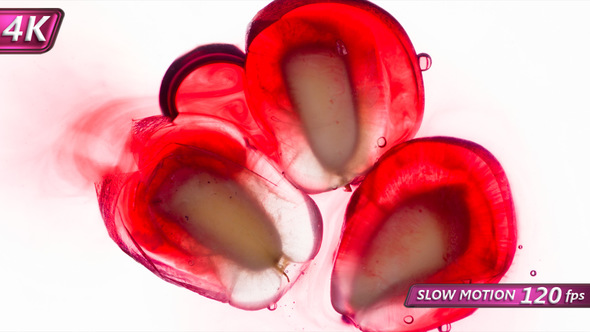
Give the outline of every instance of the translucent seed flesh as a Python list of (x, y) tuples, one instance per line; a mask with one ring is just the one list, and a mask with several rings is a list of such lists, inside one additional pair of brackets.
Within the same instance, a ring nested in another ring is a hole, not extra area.
[(302, 51), (289, 56), (284, 64), (284, 73), (291, 101), (299, 116), (311, 148), (318, 160), (326, 169), (337, 172), (344, 170), (348, 161), (352, 156), (355, 150), (358, 132), (357, 120), (354, 101), (346, 63), (342, 57), (327, 51)]
[(178, 185), (171, 188), (169, 199), (162, 199), (162, 209), (173, 217), (193, 236), (200, 242), (214, 252), (226, 256), (246, 268), (253, 270), (260, 270), (276, 266), (282, 256), (282, 250), (280, 236), (262, 207), (239, 185), (231, 180), (225, 179), (206, 173), (199, 173), (192, 176)]
[(375, 237), (370, 246), (368, 255), (360, 274), (355, 278), (351, 303), (355, 308), (364, 308), (373, 304), (383, 296), (395, 290), (398, 285), (402, 291), (407, 291), (406, 284), (413, 280), (432, 273), (442, 268), (447, 264), (444, 257), (447, 252), (447, 241), (448, 236), (439, 216), (420, 204), (414, 204), (401, 207), (392, 214)]

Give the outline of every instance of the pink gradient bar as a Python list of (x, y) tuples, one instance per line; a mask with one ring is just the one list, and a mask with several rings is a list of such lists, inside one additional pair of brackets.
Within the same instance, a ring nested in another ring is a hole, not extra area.
[(457, 308), (512, 307), (590, 307), (590, 284), (417, 284), (410, 287), (405, 303), (405, 307), (445, 307)]
[(64, 14), (63, 10), (57, 8), (45, 9), (36, 9), (16, 8), (12, 9), (0, 8), (0, 53), (44, 53), (50, 50), (54, 45)]

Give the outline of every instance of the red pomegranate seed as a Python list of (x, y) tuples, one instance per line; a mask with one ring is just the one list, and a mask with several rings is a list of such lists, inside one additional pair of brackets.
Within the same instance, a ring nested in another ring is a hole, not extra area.
[(175, 60), (168, 69), (162, 81), (160, 91), (160, 106), (163, 114), (173, 119), (177, 117), (179, 113), (203, 112), (212, 113), (211, 108), (200, 110), (191, 107), (191, 103), (197, 103), (207, 99), (223, 96), (229, 96), (242, 91), (243, 70), (242, 69), (245, 57), (244, 53), (235, 46), (226, 44), (211, 44), (200, 46)]
[(171, 119), (175, 119), (180, 114), (198, 114), (212, 116), (229, 121), (246, 132), (253, 142), (249, 141), (268, 156), (274, 156), (276, 149), (275, 140), (261, 130), (251, 114), (245, 100), (244, 89), (244, 68), (245, 54), (234, 45), (222, 44), (211, 44), (198, 47), (177, 59), (171, 64), (162, 81), (160, 91), (160, 106), (163, 114)]
[[(516, 251), (516, 228), (513, 204), (507, 178), (499, 162), (487, 151), (476, 143), (449, 137), (436, 137), (413, 140), (403, 143), (388, 151), (368, 174), (353, 195), (347, 209), (344, 228), (332, 275), (332, 303), (335, 309), (363, 330), (392, 330), (417, 331), (431, 329), (470, 315), (476, 309), (454, 308), (406, 308), (403, 304), (410, 286), (415, 283), (463, 283), (467, 280), (473, 283), (498, 283), (509, 267)], [(413, 317), (410, 324), (407, 317)]]
[(276, 137), (278, 151), (275, 160), (295, 184), (309, 192), (320, 192), (348, 184), (367, 171), (386, 149), (402, 141), (412, 138), (421, 123), (424, 104), (423, 85), (419, 60), (407, 35), (396, 20), (380, 8), (367, 2), (339, 0), (333, 1), (275, 1), (259, 12), (252, 22), (247, 36), (246, 77), (246, 91), (248, 103), (254, 116), (264, 129)]
[(97, 188), (101, 210), (110, 235), (123, 250), (164, 280), (187, 288), (213, 299), (244, 309), (262, 309), (277, 301), (294, 282), (319, 249), (322, 232), (321, 216), (314, 202), (284, 179), (259, 151), (248, 145), (246, 135), (228, 122), (211, 117), (185, 114), (181, 113), (173, 122), (164, 116), (144, 119), (136, 124), (132, 141), (129, 146), (135, 162), (134, 171), (126, 174), (110, 174)]

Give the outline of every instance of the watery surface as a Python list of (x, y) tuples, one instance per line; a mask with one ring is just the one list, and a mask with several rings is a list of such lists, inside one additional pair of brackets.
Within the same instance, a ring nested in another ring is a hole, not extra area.
[[(339, 317), (327, 301), (311, 302), (308, 294), (323, 293), (329, 287), (332, 257), (336, 251), (343, 210), (351, 194), (340, 190), (313, 197), (322, 204), (329, 235), (325, 235), (319, 259), (309, 262), (318, 252), (322, 234), (321, 219), (313, 201), (290, 184), (287, 178), (309, 193), (344, 185), (363, 173), (380, 155), (416, 133), (423, 106), (420, 70), (428, 70), (433, 62), (427, 54), (407, 59), (401, 50), (414, 50), (402, 31), (389, 31), (371, 16), (359, 12), (357, 8), (342, 8), (336, 5), (334, 17), (321, 18), (336, 24), (342, 14), (356, 19), (371, 31), (376, 31), (377, 41), (365, 41), (351, 36), (328, 37), (318, 48), (299, 45), (294, 41), (281, 45), (261, 45), (258, 38), (274, 28), (249, 34), (249, 49), (254, 59), (267, 47), (285, 47), (285, 51), (310, 52), (316, 56), (300, 58), (290, 64), (285, 54), (271, 54), (258, 60), (262, 66), (244, 71), (242, 66), (247, 56), (223, 48), (212, 58), (217, 60), (186, 69), (167, 101), (175, 106), (174, 121), (158, 115), (135, 123), (130, 140), (121, 142), (131, 127), (130, 121), (111, 121), (107, 116), (132, 118), (117, 112), (134, 104), (104, 106), (102, 119), (98, 116), (83, 122), (72, 130), (73, 137), (88, 138), (76, 144), (74, 163), (86, 179), (105, 176), (98, 186), (102, 212), (111, 236), (121, 248), (161, 278), (209, 297), (246, 309), (264, 309), (279, 313), (295, 306), (302, 307), (297, 314), (318, 326), (327, 326), (322, 321)], [(431, 206), (429, 195), (406, 201), (388, 217), (374, 243), (364, 254), (371, 257), (366, 263), (370, 271), (386, 275), (389, 283), (377, 285), (368, 296), (360, 295), (369, 283), (367, 274), (353, 273), (352, 308), (369, 307), (385, 298), (403, 293), (396, 285), (440, 270), (465, 253), (466, 218), (459, 190), (446, 189), (433, 195), (444, 196), (456, 209), (451, 211)], [(327, 105), (333, 102), (347, 112), (318, 119), (308, 114), (315, 110), (306, 104), (313, 91), (299, 91), (305, 84), (298, 75), (307, 70), (305, 62), (316, 59), (319, 54), (321, 63), (333, 66), (329, 79), (347, 76), (348, 81), (337, 91), (320, 77), (301, 75), (334, 96), (324, 101)], [(278, 61), (280, 75), (274, 75), (271, 68), (266, 77), (279, 77), (286, 91), (267, 100), (251, 85), (272, 61)], [(439, 318), (413, 314), (401, 316), (396, 322), (414, 329), (430, 319), (432, 328), (446, 329)], [(264, 114), (260, 111), (277, 105), (266, 105), (251, 111), (248, 103), (264, 102), (280, 101), (279, 110), (296, 111), (295, 118)], [(97, 158), (89, 158), (84, 149), (110, 136), (115, 145), (104, 144), (104, 149), (113, 151), (108, 163), (102, 161), (104, 153), (96, 152)], [(359, 52), (372, 42), (379, 47), (371, 60), (378, 69), (362, 67)], [(317, 17), (323, 6), (294, 12), (287, 25), (304, 26), (297, 18), (308, 15)], [(393, 33), (401, 35), (400, 45), (388, 49), (380, 39)], [(347, 142), (340, 150), (331, 151), (323, 135)], [(315, 21), (308, 26), (310, 36), (324, 28)], [(429, 262), (423, 265), (399, 263), (413, 257)], [(358, 316), (343, 320), (350, 325), (338, 325), (343, 329), (353, 329)], [(387, 247), (385, 237), (398, 237), (397, 246)], [(359, 77), (370, 77), (373, 81), (368, 85), (359, 84)], [(343, 126), (357, 134), (346, 136), (337, 126)], [(409, 219), (414, 228), (405, 229), (398, 224)], [(316, 129), (314, 124), (317, 120), (331, 122)], [(387, 112), (377, 115), (371, 111), (382, 106)], [(395, 61), (400, 72), (387, 72)], [(383, 262), (392, 252), (398, 260)], [(400, 272), (396, 265), (409, 265), (408, 269)], [(388, 95), (385, 102), (375, 95)], [(322, 127), (330, 130), (316, 136)], [(113, 122), (124, 125), (110, 128)], [(393, 110), (405, 109), (400, 115)], [(304, 162), (296, 161), (303, 154)]]

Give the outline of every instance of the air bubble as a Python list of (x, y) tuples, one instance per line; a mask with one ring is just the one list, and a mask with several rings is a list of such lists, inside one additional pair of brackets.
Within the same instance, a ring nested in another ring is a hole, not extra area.
[(385, 137), (379, 137), (377, 141), (377, 143), (378, 147), (382, 148), (386, 146), (387, 145), (387, 141), (386, 141)]
[(472, 280), (470, 279), (465, 279), (461, 281), (465, 284), (471, 284), (472, 282)]
[(522, 245), (518, 245), (518, 249), (523, 249), (523, 246)]
[(343, 42), (339, 40), (336, 43), (336, 45), (337, 51), (339, 55), (343, 56), (348, 54), (347, 50)]
[(424, 53), (421, 53), (417, 55), (420, 69), (423, 71), (429, 70), (432, 64), (432, 59), (428, 54)]
[(194, 261), (193, 260), (189, 260), (188, 263), (189, 266), (194, 266)]
[(403, 318), (404, 323), (408, 324), (412, 324), (414, 320), (413, 316), (409, 315), (408, 315)]
[(270, 311), (273, 311), (277, 309), (277, 303), (273, 303), (271, 304), (266, 308)]
[(446, 325), (439, 326), (438, 329), (439, 332), (450, 332), (451, 330), (451, 324), (444, 324)]
[(534, 277), (534, 276), (538, 275), (537, 274), (536, 270), (531, 270), (530, 273), (530, 275)]

